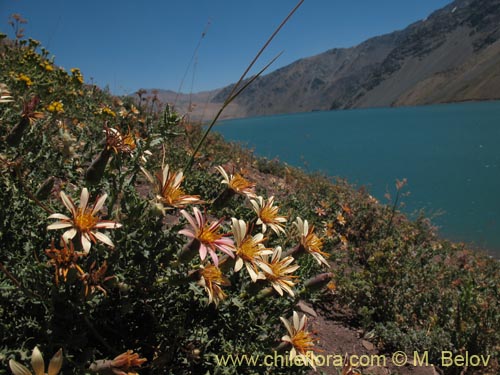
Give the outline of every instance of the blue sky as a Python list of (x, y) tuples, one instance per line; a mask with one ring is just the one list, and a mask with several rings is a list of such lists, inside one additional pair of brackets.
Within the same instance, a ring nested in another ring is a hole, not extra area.
[[(296, 0), (141, 0), (0, 0), (0, 31), (12, 35), (8, 16), (17, 12), (29, 21), (25, 26), (26, 36), (39, 40), (55, 57), (56, 64), (67, 69), (77, 67), (81, 69), (87, 82), (109, 87), (113, 93), (120, 95), (134, 92), (140, 88), (178, 89), (203, 32), (207, 30), (181, 90), (185, 92), (215, 89), (236, 81), (261, 46), (297, 2)], [(397, 30), (426, 17), (433, 11), (451, 2), (447, 0), (307, 0), (276, 38), (255, 68), (254, 73), (279, 52), (285, 52), (270, 70), (278, 68), (301, 58), (317, 54), (332, 48), (353, 46), (370, 37)]]

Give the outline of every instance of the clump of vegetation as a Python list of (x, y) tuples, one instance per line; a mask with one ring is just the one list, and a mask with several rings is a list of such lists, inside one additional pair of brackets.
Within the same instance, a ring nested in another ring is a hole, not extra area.
[[(43, 364), (40, 352), (54, 353), (52, 372), (77, 373), (223, 373), (307, 373), (307, 366), (263, 366), (247, 363), (220, 366), (220, 355), (270, 355), (274, 349), (300, 356), (314, 347), (315, 338), (296, 306), (300, 298), (347, 312), (350, 322), (364, 328), (386, 349), (430, 350), (432, 362), (441, 350), (498, 355), (500, 312), (499, 305), (499, 263), (438, 238), (426, 218), (410, 221), (397, 211), (397, 201), (389, 207), (380, 204), (364, 190), (356, 191), (344, 181), (333, 182), (320, 175), (308, 175), (276, 161), (267, 161), (190, 123), (170, 107), (140, 91), (138, 104), (132, 97), (117, 98), (95, 86), (84, 84), (83, 74), (76, 67), (68, 72), (56, 66), (49, 53), (36, 40), (4, 40), (0, 47), (0, 135), (0, 198), (2, 208), (0, 218), (0, 332), (0, 374), (22, 372), (31, 351), (33, 366)], [(304, 357), (304, 363), (314, 366), (313, 357)], [(448, 367), (448, 373), (461, 370)]]

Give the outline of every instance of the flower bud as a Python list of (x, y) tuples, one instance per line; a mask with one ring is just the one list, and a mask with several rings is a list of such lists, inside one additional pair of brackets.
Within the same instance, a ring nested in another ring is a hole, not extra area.
[(89, 183), (94, 184), (98, 184), (103, 176), (107, 163), (111, 155), (111, 151), (105, 148), (91, 164), (87, 170), (85, 174), (85, 178)]
[(23, 134), (25, 130), (28, 126), (30, 121), (28, 117), (22, 117), (19, 123), (15, 126), (11, 130), (7, 136), (6, 141), (10, 146), (14, 147), (18, 146), (21, 142)]
[(50, 177), (46, 179), (38, 189), (35, 194), (35, 197), (40, 200), (46, 200), (49, 196), (51, 192), (55, 182), (55, 177), (51, 176)]
[(316, 291), (323, 289), (331, 280), (333, 276), (333, 273), (328, 272), (330, 273), (323, 273), (315, 276), (305, 281), (304, 285), (305, 289), (309, 292)]

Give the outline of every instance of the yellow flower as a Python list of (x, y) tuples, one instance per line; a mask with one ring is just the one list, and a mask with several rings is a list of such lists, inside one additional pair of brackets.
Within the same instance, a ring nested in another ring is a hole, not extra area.
[(32, 85), (33, 83), (31, 79), (31, 78), (26, 75), (22, 73), (20, 73), (17, 78), (20, 81), (24, 82), (28, 87)]
[(84, 81), (83, 76), (81, 73), (80, 69), (76, 68), (75, 68), (70, 69), (70, 70), (74, 78), (81, 84), (83, 84)]
[(208, 302), (209, 304), (213, 302), (217, 305), (223, 300), (227, 297), (225, 293), (220, 286), (229, 286), (231, 285), (228, 279), (222, 273), (220, 269), (216, 266), (209, 263), (205, 266), (201, 266), (200, 273), (201, 278), (199, 282), (199, 285), (203, 286), (208, 294), (209, 300)]
[(250, 198), (256, 198), (255, 191), (255, 184), (245, 179), (244, 177), (237, 173), (234, 175), (228, 175), (222, 166), (219, 166), (215, 168), (220, 172), (223, 177), (222, 183), (227, 184), (229, 189), (235, 193), (243, 195)]
[(255, 199), (251, 199), (250, 201), (258, 217), (257, 224), (262, 226), (262, 232), (266, 233), (268, 225), (277, 235), (279, 232), (286, 233), (282, 225), (288, 220), (283, 216), (278, 215), (278, 207), (274, 205), (274, 198), (275, 197), (271, 196), (266, 203), (263, 197), (259, 196)]
[(150, 183), (154, 184), (157, 195), (156, 196), (157, 200), (169, 208), (183, 208), (189, 204), (195, 204), (202, 203), (199, 196), (191, 195), (187, 195), (180, 186), (184, 178), (183, 171), (172, 172), (167, 164), (162, 171), (157, 172), (155, 178), (147, 171), (141, 167), (141, 169)]
[[(42, 354), (39, 349), (35, 347), (32, 353), (31, 360), (31, 364), (35, 375), (45, 375), (45, 365)], [(47, 375), (57, 375), (61, 369), (63, 360), (62, 349), (59, 350), (52, 358), (49, 363)], [(23, 365), (12, 359), (9, 362), (9, 366), (11, 370), (14, 375), (31, 375), (32, 373)]]
[(257, 262), (265, 255), (272, 255), (273, 251), (271, 249), (265, 248), (262, 243), (264, 240), (264, 236), (261, 232), (253, 236), (248, 233), (248, 228), (245, 221), (232, 218), (232, 229), (235, 241), (236, 259), (234, 270), (236, 273), (241, 269), (244, 264), (253, 282), (255, 282), (259, 279), (265, 279), (265, 275), (258, 270)]
[(300, 317), (298, 313), (294, 311), (291, 320), (281, 317), (280, 318), (289, 333), (282, 337), (282, 341), (286, 342), (292, 345), (292, 348), (290, 352), (290, 359), (297, 357), (301, 357), (302, 362), (309, 365), (315, 369), (315, 364), (316, 360), (314, 354), (313, 354), (315, 342), (318, 341), (313, 335), (313, 334), (307, 331), (307, 326), (308, 320), (305, 314)]
[(120, 228), (122, 225), (113, 221), (103, 220), (97, 215), (103, 206), (108, 194), (105, 194), (98, 198), (92, 207), (88, 207), (89, 194), (87, 188), (83, 188), (81, 193), (79, 207), (75, 205), (72, 199), (67, 196), (62, 190), (60, 196), (63, 203), (72, 214), (72, 218), (58, 213), (50, 215), (48, 219), (59, 219), (60, 221), (50, 224), (47, 228), (48, 230), (69, 228), (63, 235), (63, 239), (67, 242), (72, 239), (78, 234), (81, 238), (81, 242), (84, 252), (89, 253), (92, 242), (96, 243), (98, 240), (113, 248), (115, 246), (109, 237), (102, 233), (97, 231), (99, 229), (109, 229)]
[(106, 106), (105, 106), (101, 109), (101, 113), (114, 117), (116, 117), (116, 113), (108, 107)]
[(53, 65), (48, 62), (45, 62), (41, 65), (45, 70), (50, 72), (54, 70), (54, 69)]
[(282, 248), (279, 246), (274, 249), (270, 261), (267, 255), (263, 256), (259, 262), (258, 260), (258, 265), (264, 273), (266, 279), (270, 281), (273, 288), (283, 297), (283, 291), (285, 291), (293, 297), (294, 295), (292, 288), (295, 284), (294, 280), (298, 276), (290, 275), (299, 268), (299, 265), (290, 265), (294, 262), (294, 258), (290, 256), (281, 259), (282, 253)]
[(64, 113), (63, 103), (59, 101), (52, 101), (47, 107), (47, 111), (54, 113)]
[(299, 216), (294, 223), (299, 233), (300, 240), (300, 244), (302, 248), (314, 257), (319, 264), (323, 264), (329, 267), (329, 265), (325, 258), (329, 257), (329, 254), (322, 252), (323, 242), (314, 232), (314, 226), (309, 226), (307, 219), (303, 221)]

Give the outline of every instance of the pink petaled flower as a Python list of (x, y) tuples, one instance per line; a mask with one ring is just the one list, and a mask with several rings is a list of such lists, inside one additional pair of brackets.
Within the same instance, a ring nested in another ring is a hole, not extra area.
[(218, 266), (218, 257), (214, 250), (218, 249), (232, 258), (233, 258), (235, 249), (233, 240), (226, 237), (226, 235), (219, 233), (222, 220), (215, 221), (210, 224), (197, 207), (193, 207), (194, 217), (190, 215), (187, 211), (181, 209), (181, 214), (187, 219), (191, 226), (191, 228), (186, 228), (178, 232), (190, 238), (199, 243), (199, 252), (201, 260), (205, 259), (208, 251), (215, 265)]
[(51, 224), (46, 228), (49, 230), (69, 228), (62, 236), (65, 242), (67, 242), (72, 239), (78, 234), (81, 238), (82, 247), (85, 253), (89, 253), (92, 242), (96, 243), (98, 240), (113, 248), (115, 246), (109, 237), (102, 233), (97, 231), (99, 229), (109, 229), (120, 228), (122, 224), (107, 220), (101, 220), (98, 213), (102, 208), (107, 197), (107, 193), (98, 198), (92, 207), (88, 207), (89, 194), (87, 188), (83, 188), (81, 194), (78, 208), (71, 198), (61, 191), (60, 196), (63, 203), (72, 214), (72, 218), (60, 213), (51, 214), (48, 219), (57, 219), (61, 220)]

